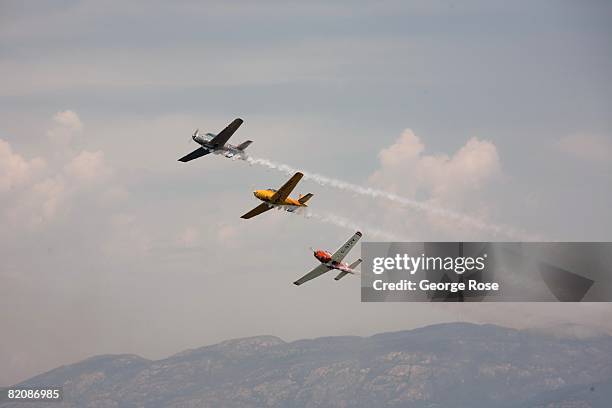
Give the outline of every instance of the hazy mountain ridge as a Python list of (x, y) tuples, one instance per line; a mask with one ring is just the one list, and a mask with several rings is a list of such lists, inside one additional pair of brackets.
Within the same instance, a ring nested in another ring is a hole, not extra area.
[[(602, 335), (577, 339), (487, 325), (452, 323), (399, 332), (378, 334), (371, 337), (332, 337), (286, 342), (271, 335), (232, 340), (176, 354), (165, 359), (154, 361), (131, 355), (109, 355), (95, 357), (39, 375), (20, 385), (64, 385), (65, 402), (48, 406), (143, 407), (372, 407), (381, 406), (404, 407), (480, 407), (501, 406), (590, 407), (612, 400), (612, 337)], [(19, 403), (15, 407), (25, 407), (29, 404)]]

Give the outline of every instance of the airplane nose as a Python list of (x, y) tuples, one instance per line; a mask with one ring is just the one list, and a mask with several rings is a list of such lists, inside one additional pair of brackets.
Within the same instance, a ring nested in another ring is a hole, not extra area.
[(256, 198), (258, 198), (258, 193), (259, 192), (255, 191), (253, 193)]

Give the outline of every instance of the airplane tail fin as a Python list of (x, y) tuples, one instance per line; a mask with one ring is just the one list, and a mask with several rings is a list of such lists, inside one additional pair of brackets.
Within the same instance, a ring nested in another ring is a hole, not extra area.
[(346, 271), (342, 271), (333, 279), (337, 281), (341, 279), (345, 276), (349, 274), (357, 274), (359, 273), (353, 270), (362, 262), (362, 259), (359, 259), (349, 265), (349, 269), (353, 272)]
[(253, 142), (249, 140), (246, 141), (242, 143), (235, 147), (238, 149), (243, 151), (244, 150)]
[(350, 269), (355, 269), (362, 261), (361, 257), (360, 259), (357, 260), (351, 264), (349, 266)]
[(309, 193), (305, 195), (300, 195), (298, 201), (301, 204), (305, 205), (306, 203), (313, 195), (312, 193)]

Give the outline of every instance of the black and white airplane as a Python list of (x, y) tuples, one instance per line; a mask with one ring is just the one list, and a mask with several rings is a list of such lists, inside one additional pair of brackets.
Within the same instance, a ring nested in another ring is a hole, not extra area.
[(183, 162), (187, 162), (210, 153), (219, 154), (229, 158), (245, 158), (247, 154), (243, 151), (253, 142), (248, 140), (236, 146), (226, 143), (229, 139), (243, 123), (243, 119), (237, 118), (218, 134), (206, 133), (203, 135), (199, 134), (199, 130), (196, 130), (192, 136), (192, 138), (196, 143), (201, 144), (199, 148), (177, 160)]

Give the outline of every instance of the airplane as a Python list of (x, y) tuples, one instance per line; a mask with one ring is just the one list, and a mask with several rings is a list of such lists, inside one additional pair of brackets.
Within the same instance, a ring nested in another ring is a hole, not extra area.
[(245, 158), (246, 154), (244, 151), (253, 141), (248, 140), (236, 146), (226, 143), (229, 139), (242, 124), (244, 120), (237, 118), (218, 134), (206, 133), (200, 136), (198, 128), (191, 137), (195, 142), (201, 145), (199, 148), (177, 160), (183, 162), (187, 162), (195, 159), (210, 153), (219, 154), (229, 158)]
[(277, 190), (273, 189), (257, 190), (253, 193), (259, 200), (264, 202), (240, 217), (244, 219), (249, 219), (275, 207), (281, 207), (290, 212), (292, 212), (301, 207), (307, 207), (306, 202), (314, 195), (310, 193), (304, 195), (300, 195), (297, 200), (289, 197), (289, 195), (303, 176), (303, 173), (297, 172), (281, 187)]
[(313, 250), (314, 256), (321, 263), (317, 267), (293, 283), (296, 285), (300, 285), (325, 273), (331, 270), (338, 270), (341, 272), (334, 278), (337, 282), (339, 280), (348, 274), (356, 274), (355, 268), (363, 261), (359, 259), (350, 264), (343, 263), (342, 261), (348, 253), (359, 240), (362, 236), (361, 232), (357, 231), (350, 239), (333, 254), (323, 250)]

